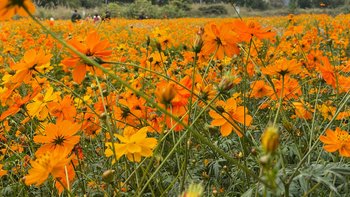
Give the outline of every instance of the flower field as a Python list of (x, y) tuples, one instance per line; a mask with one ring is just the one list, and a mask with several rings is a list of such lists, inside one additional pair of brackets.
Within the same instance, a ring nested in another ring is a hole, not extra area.
[[(0, 196), (178, 196), (185, 197), (208, 196), (349, 196), (350, 152), (349, 118), (350, 114), (350, 15), (306, 15), (260, 18), (210, 19), (203, 18), (191, 19), (139, 20), (113, 19), (96, 23), (85, 21), (74, 23), (70, 21), (40, 21), (31, 15), (36, 10), (30, 0), (0, 2), (0, 78)], [(15, 14), (25, 16), (19, 20), (10, 20)]]

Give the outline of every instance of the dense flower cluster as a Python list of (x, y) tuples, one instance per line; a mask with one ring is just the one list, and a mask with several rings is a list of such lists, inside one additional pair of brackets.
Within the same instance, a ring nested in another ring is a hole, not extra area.
[[(26, 185), (56, 187), (59, 194), (65, 191), (70, 194), (76, 192), (78, 187), (84, 192), (100, 191), (125, 192), (132, 190), (139, 192), (149, 189), (153, 195), (158, 195), (153, 189), (166, 190), (175, 184), (179, 176), (202, 179), (213, 186), (208, 174), (221, 174), (217, 171), (192, 169), (197, 165), (204, 169), (214, 166), (225, 165), (221, 173), (230, 173), (226, 165), (233, 154), (238, 158), (262, 167), (261, 173), (266, 171), (268, 162), (257, 163), (256, 154), (268, 154), (270, 158), (279, 151), (279, 147), (293, 145), (293, 152), (285, 154), (293, 160), (303, 156), (305, 147), (323, 149), (311, 144), (321, 141), (327, 154), (339, 151), (340, 157), (350, 157), (350, 137), (348, 132), (349, 106), (345, 105), (350, 88), (349, 29), (349, 15), (341, 15), (334, 18), (322, 15), (313, 17), (295, 16), (263, 19), (257, 18), (231, 19), (202, 19), (150, 20), (142, 21), (121, 19), (95, 24), (84, 21), (73, 24), (67, 21), (42, 22), (76, 51), (67, 48), (26, 18), (2, 23), (0, 27), (0, 61), (3, 65), (0, 69), (0, 177), (8, 182), (21, 177)], [(31, 0), (7, 0), (0, 2), (0, 19), (9, 20), (15, 15), (28, 16), (36, 10)], [(155, 188), (155, 184), (165, 177), (157, 176), (159, 172), (172, 176), (173, 180), (166, 180), (166, 187)], [(211, 149), (219, 148), (229, 152), (229, 158), (220, 150), (217, 155), (203, 149), (205, 143), (212, 143)], [(95, 174), (108, 171), (108, 182), (113, 188), (102, 182)], [(201, 187), (199, 192), (186, 191), (183, 196), (196, 196), (202, 193)], [(212, 162), (219, 157), (224, 157), (226, 162), (218, 163)], [(231, 188), (222, 183), (220, 193)], [(204, 164), (195, 163), (203, 158)], [(333, 124), (324, 129), (329, 121)]]

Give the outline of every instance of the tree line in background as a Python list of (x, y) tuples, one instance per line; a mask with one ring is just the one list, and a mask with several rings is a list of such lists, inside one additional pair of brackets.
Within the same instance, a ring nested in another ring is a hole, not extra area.
[[(150, 0), (153, 5), (160, 5), (158, 6), (166, 5), (174, 1), (179, 1), (183, 4), (198, 3), (204, 3), (208, 4), (213, 3), (232, 3), (236, 5), (241, 6), (248, 7), (256, 9), (265, 9), (270, 6), (271, 7), (292, 7), (307, 8), (326, 7), (330, 7), (332, 8), (344, 5), (345, 3), (349, 4), (349, 0)], [(46, 7), (50, 8), (58, 6), (64, 6), (72, 8), (79, 7), (92, 8), (101, 6), (110, 3), (134, 3), (136, 0), (33, 0), (37, 5), (41, 7)]]

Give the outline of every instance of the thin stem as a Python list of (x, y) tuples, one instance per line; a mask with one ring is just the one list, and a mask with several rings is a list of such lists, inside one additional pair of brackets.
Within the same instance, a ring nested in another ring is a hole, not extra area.
[(274, 126), (276, 125), (279, 114), (282, 104), (284, 89), (284, 75), (282, 75), (282, 86), (281, 93), (279, 99), (279, 105), (274, 119), (273, 126)]
[(314, 185), (311, 189), (304, 194), (303, 197), (308, 197), (317, 187), (321, 185), (321, 182), (318, 182), (318, 183)]
[(205, 71), (202, 77), (204, 82), (205, 80), (205, 76), (206, 78), (207, 73), (209, 70), (211, 64), (220, 46), (219, 44), (218, 44), (214, 52), (214, 53), (211, 58), (209, 62), (208, 61), (208, 66), (207, 66)]
[[(190, 145), (187, 143), (191, 136), (187, 135), (185, 141), (185, 158), (183, 166), (185, 170), (183, 170), (183, 177), (180, 186), (180, 191), (183, 191), (184, 189), (185, 182), (186, 178), (187, 167), (189, 154), (188, 152), (189, 152)], [(191, 123), (191, 118), (192, 112), (193, 106), (192, 108), (192, 103), (194, 91), (195, 81), (196, 68), (197, 64), (197, 53), (195, 53), (194, 60), (193, 60), (194, 62), (192, 76), (192, 86), (190, 98), (189, 103), (189, 123)]]

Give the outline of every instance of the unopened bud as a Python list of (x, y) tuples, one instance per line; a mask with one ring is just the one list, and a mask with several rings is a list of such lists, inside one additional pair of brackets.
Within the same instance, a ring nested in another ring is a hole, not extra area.
[(261, 139), (263, 148), (266, 153), (272, 153), (277, 149), (279, 142), (279, 137), (278, 128), (274, 126), (268, 126), (264, 132)]
[(163, 51), (162, 50), (161, 44), (158, 42), (156, 42), (156, 47), (159, 52)]
[(108, 113), (104, 112), (102, 114), (101, 112), (100, 118), (104, 120), (107, 118), (107, 114)]
[(256, 155), (257, 155), (257, 151), (256, 148), (252, 148), (251, 150), (251, 154)]
[(92, 89), (93, 90), (97, 90), (98, 88), (95, 84), (91, 84), (90, 86)]
[(263, 166), (267, 165), (270, 158), (270, 155), (265, 155), (261, 157), (259, 161), (260, 161), (260, 162)]
[(176, 94), (176, 91), (173, 84), (167, 84), (169, 85), (165, 85), (167, 86), (161, 89), (160, 98), (160, 102), (166, 105), (171, 103), (171, 101), (175, 98)]
[(102, 93), (104, 97), (107, 97), (109, 93), (107, 90), (103, 90)]
[(149, 46), (151, 41), (149, 36), (147, 36), (146, 38), (146, 42), (147, 48)]
[(285, 129), (289, 132), (290, 132), (294, 131), (294, 125), (285, 118), (282, 119), (282, 124)]
[(235, 153), (237, 154), (235, 155), (237, 159), (239, 159), (243, 158), (244, 155), (243, 152), (237, 152), (239, 153)]
[(20, 125), (18, 129), (21, 133), (25, 131), (25, 127), (22, 125), (21, 126)]
[(107, 183), (111, 182), (113, 180), (113, 176), (115, 171), (113, 170), (108, 170), (104, 172), (102, 176), (102, 180)]
[(196, 53), (200, 53), (201, 50), (203, 46), (203, 40), (200, 38), (198, 38), (195, 42), (193, 47), (193, 51)]
[(17, 73), (13, 70), (11, 70), (7, 72), (9, 73), (7, 74), (11, 75), (15, 75)]
[(228, 91), (233, 88), (234, 85), (233, 80), (234, 82), (233, 77), (229, 76), (224, 76), (220, 83), (219, 82), (218, 89), (221, 93), (222, 92)]

